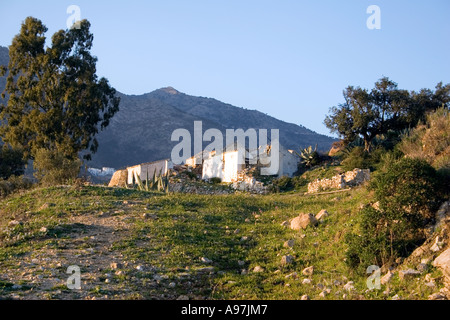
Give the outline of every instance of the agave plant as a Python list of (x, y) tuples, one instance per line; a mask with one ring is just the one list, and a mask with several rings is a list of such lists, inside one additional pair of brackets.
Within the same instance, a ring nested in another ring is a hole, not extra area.
[(317, 151), (317, 143), (313, 151), (312, 145), (307, 148), (301, 149), (301, 153), (300, 154), (296, 152), (298, 156), (302, 159), (302, 163), (304, 163), (307, 167), (311, 167), (313, 165), (317, 162), (319, 157)]
[(152, 179), (149, 179), (148, 172), (149, 171), (147, 171), (145, 183), (143, 182), (142, 181), (139, 175), (135, 173), (133, 178), (135, 178), (132, 180), (136, 180), (138, 189), (142, 191), (152, 191), (150, 190), (164, 191), (165, 193), (169, 193), (169, 175), (168, 171), (165, 175), (163, 179), (162, 168), (159, 175), (157, 177), (156, 172), (156, 168), (153, 173), (153, 175)]

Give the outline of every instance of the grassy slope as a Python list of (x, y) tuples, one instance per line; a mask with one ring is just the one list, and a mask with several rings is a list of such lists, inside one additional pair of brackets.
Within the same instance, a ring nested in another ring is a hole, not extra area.
[[(181, 295), (187, 295), (192, 299), (298, 299), (305, 293), (313, 299), (320, 299), (321, 285), (332, 289), (325, 299), (342, 299), (344, 293), (348, 294), (347, 299), (388, 299), (396, 294), (408, 299), (425, 299), (442, 285), (432, 289), (423, 285), (423, 277), (403, 283), (394, 278), (388, 296), (382, 293), (385, 289), (366, 292), (366, 276), (353, 274), (344, 264), (345, 253), (344, 234), (357, 228), (357, 214), (359, 206), (370, 201), (370, 196), (364, 187), (341, 193), (316, 196), (305, 196), (293, 193), (258, 196), (245, 194), (214, 196), (183, 194), (168, 195), (99, 187), (55, 187), (35, 190), (19, 195), (11, 196), (0, 202), (0, 297), (31, 299), (87, 299), (91, 298), (140, 299), (175, 299)], [(311, 227), (299, 233), (280, 225), (283, 221), (291, 219), (301, 212), (316, 213), (325, 208), (330, 214), (317, 228)], [(82, 274), (82, 290), (68, 290), (65, 284), (67, 266), (74, 264), (80, 265)], [(307, 266), (315, 266), (311, 284), (301, 284), (305, 276), (300, 273)], [(356, 291), (352, 293), (345, 292), (342, 287), (349, 279), (355, 282)], [(293, 264), (281, 266), (281, 257), (288, 254), (296, 257)], [(295, 240), (294, 248), (284, 248), (283, 243), (291, 238)], [(251, 272), (257, 264), (266, 270), (261, 273)], [(123, 263), (117, 271), (111, 268), (111, 262)], [(12, 218), (24, 224), (14, 226), (8, 225)], [(201, 262), (203, 256), (213, 261), (210, 265)], [(214, 266), (214, 272), (204, 272), (207, 266)], [(440, 274), (432, 268), (431, 274), (436, 277)], [(285, 277), (297, 271), (298, 277)], [(248, 274), (241, 274), (242, 269), (248, 270)], [(244, 261), (245, 265), (239, 265), (238, 261)], [(333, 285), (337, 279), (341, 285)]]

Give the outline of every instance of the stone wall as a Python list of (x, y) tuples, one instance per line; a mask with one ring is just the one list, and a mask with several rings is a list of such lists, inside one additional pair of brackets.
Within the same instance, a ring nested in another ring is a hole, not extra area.
[(331, 190), (338, 189), (336, 190), (343, 189), (349, 187), (353, 187), (361, 184), (366, 181), (370, 179), (370, 169), (361, 169), (355, 168), (354, 170), (346, 172), (342, 174), (338, 174), (330, 179), (318, 179), (308, 184), (308, 193), (314, 193), (322, 191)]

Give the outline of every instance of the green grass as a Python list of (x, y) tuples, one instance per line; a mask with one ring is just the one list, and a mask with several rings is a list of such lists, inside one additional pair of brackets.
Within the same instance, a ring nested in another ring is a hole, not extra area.
[[(387, 299), (396, 294), (412, 298), (423, 299), (429, 292), (418, 281), (406, 284), (396, 279), (391, 283), (389, 296), (381, 294), (384, 289), (365, 292), (367, 275), (359, 275), (349, 270), (344, 261), (346, 247), (343, 240), (346, 233), (358, 230), (358, 211), (361, 204), (367, 204), (372, 197), (364, 187), (336, 194), (318, 195), (279, 194), (263, 195), (238, 194), (232, 195), (206, 195), (150, 193), (133, 190), (99, 187), (69, 188), (65, 186), (34, 190), (20, 195), (10, 196), (0, 202), (0, 269), (16, 267), (21, 258), (43, 248), (64, 248), (64, 241), (71, 241), (69, 234), (83, 232), (84, 225), (70, 223), (71, 216), (109, 212), (120, 217), (131, 217), (127, 222), (130, 228), (127, 233), (110, 244), (110, 252), (120, 252), (124, 261), (132, 261), (151, 268), (155, 274), (167, 276), (166, 282), (176, 281), (176, 287), (171, 289), (156, 288), (143, 290), (139, 285), (129, 283), (131, 275), (143, 283), (149, 282), (154, 273), (126, 273), (113, 277), (117, 284), (132, 291), (127, 293), (127, 298), (150, 298), (154, 294), (169, 291), (177, 295), (184, 294), (194, 297), (202, 296), (214, 299), (299, 299), (304, 293), (315, 299), (320, 299), (321, 285), (331, 288), (331, 293), (324, 299), (342, 299), (343, 292), (342, 285), (334, 286), (336, 279), (343, 284), (350, 280), (354, 281), (357, 293), (349, 294), (349, 299), (357, 299), (361, 295), (368, 299)], [(326, 209), (330, 214), (319, 226), (296, 232), (280, 224), (302, 212), (316, 214), (322, 209)], [(312, 284), (302, 284), (304, 277), (300, 271), (309, 266), (314, 266), (314, 273), (311, 278)], [(11, 289), (9, 282), (0, 275), (0, 297)], [(291, 265), (281, 266), (282, 255), (291, 255), (296, 257)], [(96, 285), (89, 293), (100, 296), (108, 290)], [(8, 222), (13, 218), (24, 221), (24, 225), (8, 228)], [(203, 267), (214, 266), (214, 274), (198, 272)], [(285, 248), (282, 243), (292, 238), (296, 241), (292, 248)], [(142, 219), (143, 212), (154, 214), (156, 219)], [(261, 273), (251, 272), (256, 265), (263, 267), (265, 271)], [(123, 201), (133, 201), (135, 205), (124, 208)], [(211, 264), (201, 263), (202, 256), (212, 260)], [(330, 175), (336, 169), (330, 168), (320, 174)], [(52, 203), (47, 209), (39, 210), (44, 203)], [(38, 230), (45, 226), (49, 231), (44, 234)], [(188, 272), (189, 276), (184, 279), (178, 275)], [(298, 277), (285, 277), (297, 271)], [(242, 269), (248, 270), (247, 274), (241, 274)], [(433, 270), (437, 278), (440, 272)], [(244, 261), (244, 265), (239, 265), (238, 261)], [(417, 297), (410, 294), (415, 290)]]

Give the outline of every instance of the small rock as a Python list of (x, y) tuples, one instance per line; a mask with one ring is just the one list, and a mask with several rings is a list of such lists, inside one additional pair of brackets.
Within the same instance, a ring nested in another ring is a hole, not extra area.
[(14, 227), (18, 225), (22, 225), (23, 223), (16, 220), (13, 220), (9, 222), (8, 225), (10, 227)]
[(171, 288), (175, 288), (176, 287), (176, 283), (174, 282), (170, 282), (172, 283), (169, 283), (168, 287)]
[(294, 257), (290, 255), (285, 255), (287, 256), (283, 256), (281, 260), (281, 264), (284, 265), (292, 264), (294, 260)]
[(301, 300), (310, 300), (310, 297), (307, 295), (302, 295)]
[(35, 258), (31, 260), (31, 263), (36, 264), (40, 263), (39, 262), (39, 260)]
[(156, 273), (153, 277), (154, 280), (159, 281), (163, 280), (164, 278), (157, 274)]
[(49, 230), (45, 227), (41, 227), (39, 231), (39, 232), (44, 233), (45, 233)]
[(140, 265), (139, 265), (137, 267), (136, 265), (136, 270), (139, 271), (144, 271), (144, 266)]
[(291, 273), (285, 276), (286, 279), (291, 278), (292, 278), (296, 279), (298, 275), (297, 272), (292, 272), (294, 273)]
[(249, 272), (245, 269), (242, 269), (240, 274), (243, 275), (247, 275), (248, 273)]
[(302, 282), (302, 284), (311, 284), (312, 282), (312, 280), (308, 278), (305, 278)]
[(392, 300), (402, 300), (402, 298), (397, 294), (390, 299)]
[(325, 298), (327, 294), (325, 291), (322, 291), (319, 295), (320, 297)]
[(248, 237), (246, 236), (242, 236), (244, 237), (241, 237), (240, 241), (243, 242), (248, 240)]
[(10, 288), (13, 290), (19, 290), (23, 287), (21, 285), (15, 284)]
[(444, 245), (444, 242), (441, 240), (439, 236), (437, 236), (434, 243), (433, 244), (430, 249), (431, 251), (436, 252), (441, 250)]
[(259, 266), (255, 266), (253, 270), (253, 272), (257, 273), (264, 272), (264, 268), (263, 268)]
[(205, 267), (197, 269), (197, 272), (203, 273), (207, 273), (214, 272), (214, 267)]
[(379, 211), (380, 207), (380, 202), (378, 201), (376, 202), (371, 205), (375, 210)]
[(406, 269), (408, 270), (403, 270), (399, 271), (399, 276), (400, 280), (406, 280), (404, 279), (412, 278), (420, 274), (421, 272), (416, 270), (410, 269)]
[(303, 268), (302, 274), (306, 276), (310, 276), (312, 275), (314, 271), (314, 267), (313, 266), (309, 266), (311, 267), (308, 267), (304, 269)]
[(189, 300), (189, 297), (186, 295), (181, 295), (176, 299), (179, 300)]
[(320, 283), (319, 282), (316, 286), (318, 289), (323, 290), (324, 289), (324, 285)]
[(118, 263), (114, 262), (110, 264), (111, 269), (113, 269), (114, 270), (123, 268), (123, 265), (120, 263)]
[(239, 260), (238, 263), (239, 266), (244, 266), (245, 265), (245, 261)]
[(395, 274), (390, 271), (389, 271), (380, 279), (380, 283), (384, 285), (390, 282), (392, 279), (394, 275)]
[(347, 291), (351, 291), (355, 290), (354, 283), (353, 281), (351, 281), (347, 282), (344, 286), (343, 289)]
[(105, 282), (106, 283), (110, 283), (111, 281), (109, 278), (105, 279), (104, 283)]
[(327, 211), (328, 210), (323, 209), (314, 217), (319, 221), (323, 220), (330, 215), (329, 214)]
[(428, 265), (423, 263), (421, 263), (417, 265), (417, 270), (422, 273), (426, 272), (428, 269)]
[(447, 297), (443, 294), (439, 292), (433, 294), (428, 297), (428, 300), (447, 300)]
[(338, 280), (335, 280), (333, 283), (333, 285), (338, 286), (342, 285), (340, 284), (342, 283)]
[(285, 243), (284, 241), (283, 247), (288, 248), (292, 248), (294, 246), (295, 242), (295, 240), (291, 239), (289, 241), (288, 239)]
[(431, 282), (432, 281), (428, 282), (425, 282), (424, 285), (430, 288), (435, 288), (436, 285), (435, 282)]
[(211, 264), (213, 261), (205, 257), (203, 257), (199, 260), (201, 260), (201, 262), (207, 264)]

